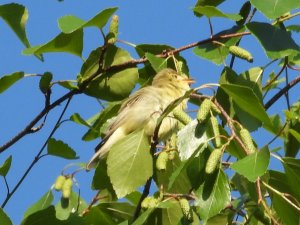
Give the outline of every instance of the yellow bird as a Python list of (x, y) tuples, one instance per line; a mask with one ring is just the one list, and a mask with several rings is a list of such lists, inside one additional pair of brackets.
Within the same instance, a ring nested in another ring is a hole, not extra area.
[[(183, 96), (190, 88), (190, 84), (194, 82), (194, 80), (190, 79), (185, 75), (180, 75), (174, 70), (168, 68), (162, 70), (156, 74), (151, 85), (142, 88), (131, 95), (122, 105), (117, 115), (108, 126), (105, 136), (101, 143), (97, 146), (97, 150), (87, 165), (87, 169), (91, 169), (97, 163), (100, 158), (106, 157), (112, 145), (127, 135), (136, 130), (144, 128), (146, 135), (150, 138), (152, 137), (157, 124), (157, 120), (165, 109), (175, 100)], [(164, 118), (161, 124), (158, 135), (159, 140), (166, 140), (170, 135), (176, 126), (177, 120), (170, 114), (165, 118)], [(180, 105), (176, 106), (181, 109), (186, 109), (187, 101), (183, 101)]]

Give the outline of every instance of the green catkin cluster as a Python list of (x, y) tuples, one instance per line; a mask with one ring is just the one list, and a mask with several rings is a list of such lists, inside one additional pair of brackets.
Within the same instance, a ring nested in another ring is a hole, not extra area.
[(70, 196), (72, 191), (73, 181), (72, 177), (68, 177), (61, 175), (59, 176), (58, 176), (54, 184), (54, 189), (57, 191), (61, 191), (62, 193), (63, 198), (64, 198), (68, 199)]
[(153, 197), (153, 196), (149, 196), (147, 197), (142, 201), (141, 206), (142, 208), (146, 209), (151, 208), (155, 208), (159, 202), (159, 199)]
[(156, 161), (156, 168), (159, 170), (166, 170), (168, 159), (169, 161), (169, 155), (167, 151), (162, 151), (158, 156), (158, 157)]
[(198, 121), (199, 123), (203, 123), (208, 117), (210, 112), (212, 103), (210, 99), (204, 99), (204, 100), (201, 104), (198, 111), (197, 116)]
[(221, 140), (219, 126), (218, 121), (216, 117), (212, 116), (211, 118), (210, 116), (210, 127), (211, 131), (214, 136), (213, 142), (215, 146), (216, 148), (217, 146), (217, 148), (221, 146)]
[(229, 52), (237, 57), (239, 57), (239, 58), (247, 60), (249, 62), (253, 62), (253, 58), (251, 54), (251, 53), (244, 49), (238, 46), (230, 46), (229, 48)]
[(184, 216), (189, 220), (191, 220), (192, 219), (192, 215), (190, 205), (187, 199), (185, 198), (180, 198), (179, 201), (180, 206), (182, 210)]
[(248, 153), (251, 154), (257, 151), (257, 150), (254, 144), (251, 136), (248, 130), (244, 128), (242, 129), (241, 129), (239, 133), (242, 140), (244, 144), (249, 151)]
[(220, 148), (216, 148), (218, 149), (214, 149), (211, 153), (208, 159), (206, 164), (205, 171), (208, 174), (212, 174), (215, 170), (216, 169), (219, 162), (222, 156), (222, 149)]
[(108, 41), (106, 41), (110, 44), (114, 44), (117, 41), (118, 31), (119, 17), (117, 15), (113, 15), (115, 16), (112, 16), (112, 19), (110, 25), (108, 37)]
[(58, 191), (62, 190), (63, 184), (65, 183), (66, 179), (66, 177), (62, 175), (58, 176), (54, 184), (54, 188), (57, 192)]
[(176, 119), (183, 124), (186, 125), (192, 121), (192, 118), (184, 111), (179, 109), (175, 109), (174, 111), (173, 109), (173, 114)]
[(73, 182), (72, 178), (67, 178), (62, 187), (62, 194), (63, 198), (69, 199), (68, 198), (70, 197), (72, 189), (73, 183)]

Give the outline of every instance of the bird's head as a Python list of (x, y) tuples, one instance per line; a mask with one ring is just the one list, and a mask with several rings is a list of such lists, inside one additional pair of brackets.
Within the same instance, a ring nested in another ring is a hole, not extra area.
[(179, 75), (175, 70), (167, 68), (160, 71), (154, 78), (152, 84), (153, 86), (162, 87), (167, 86), (171, 86), (175, 88), (186, 90), (188, 90), (190, 89), (189, 85), (195, 82), (194, 81), (194, 80), (189, 78), (184, 74)]

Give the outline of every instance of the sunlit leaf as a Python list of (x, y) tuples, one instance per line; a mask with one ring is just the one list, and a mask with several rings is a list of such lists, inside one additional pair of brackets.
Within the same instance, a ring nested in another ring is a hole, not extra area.
[(34, 213), (38, 211), (43, 210), (49, 207), (53, 201), (53, 195), (51, 190), (50, 190), (44, 194), (40, 199), (28, 208), (24, 214), (24, 218), (25, 218)]
[(267, 113), (266, 112), (263, 106), (257, 97), (254, 93), (250, 88), (238, 85), (228, 84), (222, 84), (221, 87), (233, 100), (238, 106), (246, 112), (248, 113), (255, 118), (259, 120), (267, 125), (270, 125), (271, 123)]
[[(95, 79), (91, 81), (85, 90), (84, 90), (86, 94), (102, 99), (110, 101), (114, 101), (121, 100), (129, 96), (129, 95), (135, 86), (138, 79), (138, 72), (137, 68), (129, 68), (119, 71), (111, 71), (100, 75)], [(110, 45), (107, 49), (105, 56), (105, 67), (108, 67), (120, 64), (128, 61), (132, 59), (129, 53), (123, 49)], [(96, 72), (99, 66), (99, 59), (100, 53), (96, 48), (90, 55), (88, 59), (81, 69), (81, 76), (84, 80), (89, 78), (89, 76)]]
[(25, 27), (28, 19), (28, 10), (22, 5), (14, 3), (9, 3), (11, 4), (0, 5), (0, 16), (11, 28), (26, 47), (30, 47), (30, 45), (26, 35)]
[(76, 153), (73, 149), (63, 142), (59, 140), (55, 140), (54, 138), (50, 138), (48, 142), (47, 154), (52, 155), (68, 159), (77, 159)]
[(205, 126), (198, 124), (198, 120), (194, 120), (178, 132), (178, 136), (177, 143), (179, 154), (181, 160), (185, 160), (189, 158), (199, 147), (202, 147), (200, 145), (206, 144), (208, 139), (206, 132)]
[(198, 190), (195, 191), (197, 198), (194, 205), (199, 206), (198, 212), (204, 222), (205, 222), (210, 218), (216, 215), (229, 204), (230, 200), (230, 189), (228, 180), (225, 174), (222, 170), (218, 170), (213, 174), (208, 176), (200, 186)]
[(237, 172), (242, 175), (246, 177), (249, 181), (254, 182), (258, 177), (263, 175), (266, 171), (268, 167), (270, 159), (270, 154), (269, 149), (265, 147), (261, 150), (254, 153), (245, 157), (245, 158), (239, 160), (231, 165), (230, 167)]
[(281, 16), (286, 13), (292, 10), (300, 7), (300, 2), (297, 0), (291, 0), (287, 1), (283, 0), (250, 0), (251, 4), (252, 4), (260, 11), (266, 16), (271, 19), (274, 19)]
[(218, 17), (227, 18), (232, 20), (237, 21), (243, 18), (238, 14), (234, 14), (224, 13), (215, 7), (211, 6), (198, 6), (193, 9), (194, 13), (198, 14), (199, 15), (204, 15), (208, 17), (209, 18), (214, 17)]
[(158, 72), (163, 69), (166, 68), (167, 68), (167, 60), (163, 58), (159, 58), (154, 55), (150, 53), (146, 53), (145, 55), (146, 57), (149, 61), (151, 65), (155, 70), (157, 72)]
[[(193, 53), (198, 56), (210, 61), (218, 65), (219, 65), (225, 62), (226, 58), (229, 53), (229, 50), (227, 46), (229, 46), (235, 45), (240, 38), (241, 37), (233, 37), (231, 38), (218, 40), (226, 46), (219, 45), (219, 44), (210, 43), (202, 44), (198, 46), (193, 49)], [(221, 32), (215, 35), (216, 36), (230, 34), (244, 31), (244, 28), (241, 28), (237, 26), (235, 26), (230, 29)]]
[(282, 58), (286, 56), (299, 54), (300, 49), (299, 47), (292, 38), (291, 33), (273, 26), (267, 23), (253, 22), (250, 23), (246, 25), (249, 30), (258, 40), (264, 49), (266, 53), (269, 58), (274, 59)]
[(23, 51), (23, 54), (28, 55), (36, 54), (40, 54), (48, 52), (64, 52), (76, 55), (77, 56), (81, 57), (82, 52), (83, 48), (83, 32), (82, 30), (78, 30), (74, 32), (69, 34), (61, 33), (58, 35), (53, 39), (45, 44), (40, 44), (42, 45), (35, 46), (28, 48)]
[(1, 77), (0, 80), (0, 94), (6, 90), (16, 82), (22, 78), (24, 77), (24, 72), (17, 72), (7, 75)]
[(78, 195), (76, 192), (72, 191), (70, 196), (71, 197), (67, 199), (61, 198), (55, 206), (56, 216), (57, 219), (61, 220), (65, 220), (69, 218), (72, 214), (76, 213), (80, 214), (83, 210), (87, 208), (88, 205), (86, 203), (81, 197), (80, 199)]
[(114, 189), (118, 197), (121, 198), (132, 192), (137, 188), (145, 183), (152, 174), (152, 157), (150, 151), (150, 147), (148, 138), (145, 134), (143, 129), (132, 133), (126, 136), (112, 146), (108, 155), (107, 162), (108, 166), (107, 171)]
[(58, 25), (62, 32), (66, 33), (70, 33), (82, 28), (87, 27), (95, 26), (99, 28), (100, 29), (105, 26), (107, 22), (112, 15), (117, 9), (117, 7), (113, 8), (108, 8), (102, 11), (95, 16), (91, 19), (87, 21), (85, 21), (77, 17), (72, 15), (68, 15), (61, 17), (58, 21)]

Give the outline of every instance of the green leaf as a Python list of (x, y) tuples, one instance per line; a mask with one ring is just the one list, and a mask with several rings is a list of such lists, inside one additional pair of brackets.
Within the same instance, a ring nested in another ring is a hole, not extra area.
[(113, 202), (109, 203), (101, 203), (94, 207), (92, 207), (88, 214), (84, 217), (86, 224), (95, 224), (116, 225), (124, 221), (124, 220), (128, 220), (130, 221), (132, 220), (132, 216), (134, 213), (135, 207), (125, 202)]
[(91, 125), (85, 120), (77, 113), (75, 113), (71, 115), (70, 120), (78, 124), (91, 128)]
[(266, 52), (267, 56), (272, 59), (276, 59), (285, 57), (286, 56), (294, 55), (299, 54), (300, 47), (299, 49), (299, 47), (291, 37), (291, 33), (279, 28), (273, 26), (267, 23), (253, 22), (251, 22), (246, 25), (249, 30), (258, 40)]
[[(85, 90), (84, 90), (86, 94), (102, 99), (109, 101), (114, 101), (121, 100), (129, 96), (129, 95), (135, 86), (138, 79), (138, 72), (137, 68), (129, 68), (117, 72), (113, 72), (113, 71), (102, 74), (95, 79), (91, 81)], [(107, 49), (105, 56), (105, 68), (112, 66), (120, 64), (128, 61), (132, 59), (129, 53), (121, 48), (117, 48), (116, 46), (110, 45)], [(100, 52), (96, 51), (92, 52), (87, 61), (90, 67), (84, 64), (81, 72), (81, 76), (85, 79), (87, 78), (96, 71), (97, 71)]]
[(299, 7), (300, 7), (300, 2), (297, 0), (288, 0), (290, 1), (282, 0), (250, 0), (251, 4), (253, 5), (267, 17), (271, 19), (275, 19), (290, 11)]
[(275, 210), (277, 214), (285, 225), (294, 225), (299, 224), (300, 219), (300, 215), (299, 211), (292, 206), (283, 199), (282, 196), (274, 192), (272, 195), (271, 200), (272, 198), (272, 205)]
[(40, 90), (44, 93), (45, 93), (49, 90), (53, 76), (52, 75), (50, 72), (45, 72), (47, 73), (44, 73), (40, 80), (39, 85)]
[(69, 199), (67, 199), (61, 198), (59, 202), (55, 205), (56, 217), (57, 219), (61, 220), (65, 220), (69, 218), (70, 216), (76, 212), (78, 214), (82, 213), (84, 209), (86, 209), (88, 206), (85, 201), (81, 198), (80, 198), (76, 192), (72, 191)]
[(270, 159), (270, 154), (269, 149), (266, 147), (261, 150), (254, 153), (245, 157), (245, 158), (241, 159), (236, 162), (233, 163), (230, 167), (237, 172), (242, 175), (246, 177), (249, 181), (254, 182), (255, 182), (257, 178), (263, 175), (266, 171), (268, 167)]
[[(195, 7), (202, 6), (217, 6), (226, 0), (198, 0), (196, 4), (195, 3)], [(202, 17), (202, 14), (199, 14), (194, 11), (194, 14), (198, 17)]]
[(76, 153), (73, 149), (63, 142), (59, 140), (53, 139), (55, 138), (51, 138), (48, 140), (48, 144), (47, 153), (50, 155), (61, 157), (67, 159), (77, 159)]
[(12, 221), (11, 220), (6, 214), (2, 208), (0, 208), (0, 217), (1, 225), (13, 225)]
[(7, 75), (4, 76), (0, 78), (0, 94), (6, 90), (16, 82), (20, 79), (24, 77), (24, 72), (17, 72)]
[(286, 27), (287, 31), (293, 31), (299, 33), (300, 31), (300, 25), (290, 25)]
[(197, 198), (195, 202), (195, 206), (199, 206), (198, 212), (203, 221), (206, 222), (210, 218), (216, 215), (230, 203), (230, 189), (228, 180), (225, 174), (222, 170), (218, 170), (213, 174), (208, 176), (200, 186), (198, 190), (195, 191)]
[(164, 190), (171, 193), (186, 193), (190, 191), (192, 187), (189, 179), (187, 175), (187, 171), (186, 168), (180, 160), (177, 154), (176, 154), (174, 159), (172, 160), (168, 160), (167, 164), (166, 169), (165, 171), (154, 171), (156, 172), (154, 178), (156, 184), (159, 188), (161, 185), (165, 188)]
[(139, 216), (134, 222), (134, 223), (131, 224), (133, 225), (144, 225), (147, 220), (152, 213), (155, 209), (156, 208), (150, 208), (146, 210), (140, 215)]
[(150, 151), (150, 147), (148, 138), (144, 132), (144, 130), (140, 130), (132, 133), (128, 135), (113, 145), (110, 150), (108, 155), (107, 162), (108, 167), (107, 171), (114, 189), (118, 197), (121, 198), (132, 192), (137, 188), (145, 183), (152, 174), (152, 165), (153, 167), (152, 157)]
[(5, 161), (0, 167), (0, 175), (4, 177), (6, 176), (11, 166), (12, 158), (12, 156), (9, 156)]
[(198, 14), (199, 15), (204, 15), (208, 17), (209, 18), (214, 17), (218, 17), (227, 18), (232, 20), (237, 21), (243, 18), (238, 14), (232, 14), (224, 13), (215, 7), (213, 6), (198, 6), (193, 9), (194, 13)]
[(206, 129), (203, 125), (199, 125), (197, 120), (194, 120), (191, 122), (186, 126), (178, 132), (177, 144), (179, 153), (181, 160), (185, 160), (191, 157), (196, 150), (200, 147), (202, 147), (207, 144), (208, 139), (206, 131)]
[(295, 138), (300, 144), (300, 133), (295, 130), (291, 129), (288, 130), (288, 131), (291, 135), (295, 137)]
[[(229, 53), (228, 47), (225, 47), (235, 45), (240, 38), (241, 37), (232, 37), (234, 38), (224, 39), (220, 39), (219, 42), (220, 42), (227, 46), (222, 46), (217, 44), (210, 43), (202, 44), (198, 46), (193, 49), (193, 53), (198, 56), (205, 59), (210, 61), (218, 65), (224, 63), (226, 58)], [(235, 26), (230, 29), (221, 32), (217, 34), (216, 35), (216, 36), (230, 34), (244, 31), (244, 28), (241, 28), (237, 26)]]
[(206, 225), (227, 225), (228, 223), (228, 215), (224, 214), (217, 214), (217, 215), (212, 217), (207, 221)]
[(113, 7), (115, 8), (108, 8), (102, 11), (95, 16), (91, 19), (87, 21), (85, 21), (75, 16), (69, 15), (64, 16), (58, 19), (58, 25), (60, 29), (63, 33), (71, 33), (80, 29), (93, 26), (97, 27), (100, 29), (104, 27), (108, 21), (109, 19), (117, 9), (117, 7)]
[(28, 208), (24, 214), (23, 218), (25, 218), (32, 214), (37, 212), (38, 211), (43, 210), (49, 207), (53, 201), (53, 195), (51, 190), (50, 190), (44, 194), (40, 199)]
[(167, 68), (167, 59), (163, 58), (156, 57), (156, 56), (150, 53), (146, 53), (145, 55), (146, 57), (149, 61), (151, 65), (155, 70), (157, 73), (161, 70), (165, 68)]
[(283, 165), (285, 170), (288, 183), (296, 198), (300, 200), (299, 184), (300, 182), (300, 159), (285, 157), (283, 158)]
[(48, 52), (64, 52), (68, 53), (73, 54), (80, 57), (82, 56), (83, 44), (83, 30), (78, 30), (71, 33), (69, 34), (61, 33), (58, 35), (53, 39), (45, 44), (40, 45), (25, 49), (22, 54), (28, 55), (37, 54), (37, 55)]
[(270, 125), (271, 127), (271, 122), (261, 102), (250, 88), (238, 85), (228, 84), (221, 84), (221, 88), (227, 93), (240, 108), (255, 118), (262, 122), (266, 125)]
[(28, 16), (28, 10), (22, 5), (14, 3), (9, 3), (11, 4), (0, 5), (0, 16), (11, 28), (26, 47), (30, 47), (30, 45), (26, 35), (25, 27), (27, 22)]
[(84, 221), (83, 221), (82, 217), (78, 216), (79, 215), (71, 214), (70, 217), (66, 220), (62, 221), (57, 219), (56, 217), (54, 205), (47, 208), (39, 211), (29, 216), (22, 221), (21, 225), (68, 225), (85, 225)]

